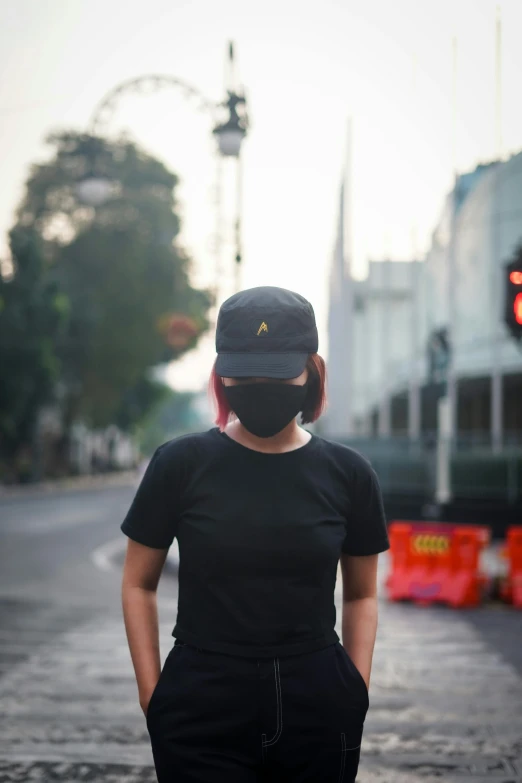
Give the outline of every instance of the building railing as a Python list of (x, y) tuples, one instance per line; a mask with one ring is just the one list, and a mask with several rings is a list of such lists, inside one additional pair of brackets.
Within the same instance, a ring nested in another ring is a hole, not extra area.
[[(522, 437), (520, 433), (512, 433), (511, 437), (506, 439), (506, 446), (497, 454), (493, 448), (489, 436), (460, 436), (452, 443), (451, 464), (451, 487), (453, 499), (459, 501), (489, 501), (515, 505), (522, 502)], [(371, 463), (378, 475), (384, 495), (413, 496), (427, 500), (435, 498), (436, 476), (436, 433), (427, 433), (418, 441), (411, 441), (407, 436), (396, 436), (388, 438), (356, 438), (339, 440), (364, 455)]]

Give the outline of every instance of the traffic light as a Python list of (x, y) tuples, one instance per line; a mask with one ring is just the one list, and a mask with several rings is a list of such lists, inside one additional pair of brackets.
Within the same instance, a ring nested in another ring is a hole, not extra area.
[(513, 337), (518, 340), (522, 340), (522, 245), (520, 245), (515, 252), (514, 259), (505, 266), (505, 312), (504, 319), (507, 326)]
[(451, 349), (448, 331), (445, 327), (433, 331), (430, 335), (428, 344), (429, 377), (432, 384), (447, 383), (447, 373)]

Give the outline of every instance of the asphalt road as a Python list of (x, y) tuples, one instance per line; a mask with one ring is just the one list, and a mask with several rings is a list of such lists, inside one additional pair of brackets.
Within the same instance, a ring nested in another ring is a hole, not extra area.
[[(120, 609), (121, 555), (126, 539), (118, 528), (134, 492), (128, 487), (0, 500), (0, 783), (48, 782), (147, 783), (155, 781), (148, 734), (138, 700)], [(465, 612), (389, 604), (381, 597), (380, 618), (358, 783), (459, 783), (522, 783), (522, 613), (496, 606)], [(161, 646), (163, 659), (171, 648), (177, 598), (177, 580), (165, 572), (159, 588)], [(384, 576), (388, 564), (383, 556), (380, 577)]]

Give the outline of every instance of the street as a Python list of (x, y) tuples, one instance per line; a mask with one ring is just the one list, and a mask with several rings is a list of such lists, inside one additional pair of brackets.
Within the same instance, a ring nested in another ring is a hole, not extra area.
[[(121, 557), (126, 539), (118, 528), (135, 489), (131, 486), (0, 499), (0, 782), (44, 781), (114, 783), (148, 783), (156, 780), (145, 720), (138, 703), (136, 687), (123, 625), (120, 601)], [(485, 783), (522, 783), (522, 614), (498, 605), (464, 612), (386, 603), (381, 589), (380, 618), (358, 783), (396, 783), (470, 781)], [(165, 571), (158, 588), (162, 660), (174, 642), (170, 633), (176, 617), (177, 582), (174, 574)], [(386, 570), (386, 556), (381, 556), (381, 580)], [(339, 636), (341, 593), (337, 592)], [(121, 547), (110, 543), (121, 538)], [(105, 560), (99, 552), (111, 553)]]

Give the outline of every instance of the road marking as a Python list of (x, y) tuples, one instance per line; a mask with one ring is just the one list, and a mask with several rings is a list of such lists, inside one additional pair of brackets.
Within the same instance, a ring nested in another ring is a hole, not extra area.
[[(117, 564), (119, 558), (124, 556), (127, 545), (127, 541), (121, 537), (109, 541), (98, 547), (92, 551), (90, 557), (95, 566), (100, 570), (106, 572), (120, 568)], [(176, 539), (174, 540), (167, 555), (168, 564), (174, 568), (177, 568), (179, 564), (179, 552)]]
[(98, 569), (105, 572), (115, 569), (115, 560), (119, 555), (123, 555), (127, 546), (127, 542), (122, 537), (108, 541), (91, 552), (91, 560)]

